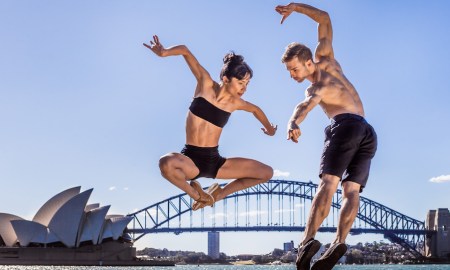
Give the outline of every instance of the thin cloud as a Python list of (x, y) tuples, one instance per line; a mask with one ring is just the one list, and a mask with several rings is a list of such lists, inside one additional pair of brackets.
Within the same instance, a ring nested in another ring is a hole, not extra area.
[(284, 172), (280, 170), (276, 169), (274, 171), (274, 175), (272, 176), (277, 177), (289, 177), (290, 173), (291, 172)]
[(275, 213), (282, 213), (285, 212), (283, 213), (290, 212), (294, 212), (294, 210), (292, 209), (278, 209), (280, 210), (275, 210)]
[(252, 216), (257, 216), (258, 214), (263, 215), (267, 214), (267, 211), (251, 211), (247, 212), (242, 212), (238, 215), (241, 216), (247, 216), (245, 215)]
[(435, 183), (439, 183), (450, 182), (450, 175), (442, 175), (440, 176), (431, 178), (429, 181)]
[[(110, 191), (114, 191), (119, 189), (115, 186), (112, 186), (108, 188), (109, 190)], [(130, 189), (128, 187), (124, 187), (123, 190), (123, 191), (127, 191)]]
[(229, 217), (229, 215), (225, 213), (221, 212), (222, 213), (217, 213), (209, 215), (209, 217), (210, 219), (217, 218), (225, 217)]

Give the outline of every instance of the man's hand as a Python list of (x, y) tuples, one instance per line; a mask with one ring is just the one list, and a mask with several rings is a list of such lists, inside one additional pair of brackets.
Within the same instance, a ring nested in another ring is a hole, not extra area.
[(294, 3), (290, 3), (289, 5), (280, 5), (275, 8), (276, 11), (283, 16), (280, 22), (281, 25), (287, 17), (294, 11), (295, 5)]
[(161, 57), (167, 56), (165, 54), (166, 51), (162, 44), (161, 44), (157, 35), (154, 35), (153, 37), (153, 41), (150, 41), (150, 45), (143, 43), (144, 46), (148, 48), (152, 51), (157, 55)]
[(274, 126), (271, 122), (271, 128), (267, 129), (263, 128), (260, 129), (267, 135), (272, 136), (276, 133), (277, 127), (277, 125)]
[(298, 143), (298, 138), (300, 137), (301, 133), (299, 126), (294, 122), (296, 121), (290, 121), (288, 125), (287, 132), (287, 138), (288, 140), (292, 140), (294, 143)]

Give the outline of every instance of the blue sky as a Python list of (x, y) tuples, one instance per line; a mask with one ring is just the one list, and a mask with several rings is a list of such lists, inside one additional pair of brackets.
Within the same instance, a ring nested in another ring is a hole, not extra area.
[[(159, 157), (167, 152), (180, 151), (184, 143), (184, 121), (196, 81), (181, 57), (158, 58), (141, 45), (157, 33), (163, 45), (186, 44), (215, 79), (219, 76), (223, 55), (231, 50), (243, 55), (255, 72), (244, 99), (260, 106), (272, 122), (280, 126), (274, 138), (261, 133), (259, 122), (251, 115), (243, 112), (234, 113), (224, 131), (220, 143), (221, 152), (225, 157), (240, 156), (259, 159), (281, 172), (274, 178), (318, 182), (317, 174), (323, 139), (323, 129), (329, 122), (319, 107), (313, 110), (302, 125), (303, 134), (298, 145), (285, 140), (285, 127), (295, 105), (302, 100), (307, 83), (299, 84), (291, 80), (280, 59), (286, 45), (295, 40), (314, 48), (317, 41), (316, 24), (304, 16), (295, 13), (282, 24), (274, 6), (288, 2), (266, 1), (171, 1), (169, 5), (163, 1), (25, 1), (3, 0), (0, 4), (0, 145), (0, 180), (3, 184), (0, 200), (0, 211), (30, 218), (48, 198), (67, 188), (80, 185), (84, 189), (95, 188), (90, 201), (112, 205), (110, 213), (126, 214), (150, 205), (180, 192), (161, 177), (157, 165)], [(448, 1), (345, 1), (305, 1), (329, 12), (333, 22), (335, 55), (346, 75), (358, 90), (363, 101), (368, 121), (376, 128), (379, 138), (379, 149), (374, 160), (368, 185), (362, 195), (417, 219), (424, 220), (429, 209), (450, 208), (450, 147), (448, 118), (450, 117), (448, 67), (450, 60), (448, 28), (450, 24)], [(269, 252), (286, 241), (298, 241), (299, 233), (269, 233), (267, 238), (261, 234), (227, 233), (221, 237), (221, 250), (228, 254)], [(206, 251), (206, 234), (183, 234), (150, 236), (138, 241), (137, 248), (148, 246), (178, 250)], [(204, 179), (201, 184), (210, 185), (214, 180)], [(349, 243), (361, 240), (349, 237)], [(235, 242), (244, 239), (237, 247)]]

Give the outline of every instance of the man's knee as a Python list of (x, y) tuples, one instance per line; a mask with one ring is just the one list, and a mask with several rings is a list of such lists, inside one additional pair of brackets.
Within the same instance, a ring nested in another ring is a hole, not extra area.
[(337, 190), (340, 179), (339, 177), (333, 175), (327, 174), (323, 174), (319, 186), (319, 190), (325, 192), (329, 194), (334, 194), (336, 191)]
[(353, 197), (359, 198), (360, 191), (361, 185), (355, 182), (350, 181), (346, 181), (342, 183), (343, 195), (343, 196), (348, 198)]
[(359, 195), (359, 190), (361, 189), (361, 185), (355, 182), (349, 181), (344, 181), (342, 184), (342, 190), (346, 193), (350, 194), (351, 193), (358, 193)]

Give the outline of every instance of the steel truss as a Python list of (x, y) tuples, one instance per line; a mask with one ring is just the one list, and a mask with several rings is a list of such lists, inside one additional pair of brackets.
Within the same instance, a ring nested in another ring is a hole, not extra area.
[[(213, 208), (204, 209), (195, 212), (191, 210), (192, 199), (185, 193), (174, 196), (128, 215), (134, 217), (133, 222), (127, 232), (131, 234), (135, 242), (148, 233), (174, 233), (178, 234), (184, 232), (229, 231), (304, 231), (307, 217), (311, 202), (319, 186), (311, 182), (305, 182), (281, 180), (270, 180), (270, 181), (232, 194), (216, 204)], [(350, 234), (373, 233), (382, 234), (392, 242), (397, 243), (417, 257), (421, 257), (424, 250), (425, 234), (433, 232), (426, 231), (424, 222), (412, 218), (374, 201), (361, 196), (359, 211)], [(342, 193), (339, 189), (333, 197), (329, 218), (325, 220), (319, 230), (323, 232), (335, 232), (338, 219), (338, 214), (342, 201)]]

